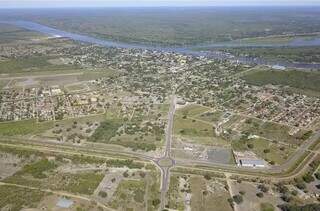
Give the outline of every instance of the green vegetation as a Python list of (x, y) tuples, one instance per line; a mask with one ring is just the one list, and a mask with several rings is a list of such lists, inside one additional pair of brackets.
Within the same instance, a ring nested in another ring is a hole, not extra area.
[(302, 89), (309, 89), (315, 91), (320, 91), (320, 73), (316, 72), (309, 72), (293, 70), (284, 71), (268, 70), (259, 70), (255, 71), (252, 71), (243, 76), (243, 78), (247, 83), (260, 86), (269, 84), (278, 85), (289, 86), (295, 88)]
[(106, 165), (109, 167), (119, 167), (117, 168), (127, 167), (132, 169), (136, 168), (134, 169), (140, 169), (144, 167), (144, 164), (142, 163), (135, 162), (132, 160), (119, 160), (116, 159), (112, 160), (108, 160), (106, 161)]
[(192, 210), (203, 210), (207, 211), (216, 210), (220, 210), (231, 211), (232, 209), (227, 200), (229, 196), (228, 192), (219, 189), (219, 193), (214, 193), (216, 194), (211, 193), (207, 188), (209, 183), (202, 177), (197, 176), (193, 176), (189, 179), (191, 192), (193, 194), (191, 200), (191, 206)]
[(178, 110), (177, 110), (176, 114), (178, 115), (187, 116), (193, 117), (203, 113), (209, 110), (209, 108), (198, 105), (188, 105), (190, 106), (186, 106)]
[(58, 65), (52, 64), (47, 60), (50, 58), (44, 57), (39, 56), (37, 57), (23, 58), (15, 59), (4, 61), (0, 61), (0, 73), (19, 73), (28, 72), (49, 71), (66, 69), (70, 69), (74, 68), (74, 66), (62, 65)]
[(160, 185), (160, 176), (159, 172), (154, 171), (150, 171), (150, 172), (147, 179), (148, 181), (147, 180), (148, 185), (147, 186), (149, 189), (147, 193), (148, 201), (148, 210), (157, 210), (158, 207), (161, 201), (160, 200), (160, 193), (159, 189)]
[(146, 185), (145, 181), (141, 180), (123, 180), (119, 185), (117, 188), (116, 192), (114, 194), (114, 200), (110, 203), (113, 208), (123, 207), (124, 209), (129, 208), (125, 206), (132, 203), (141, 208), (143, 208), (143, 205)]
[(22, 40), (28, 40), (34, 38), (40, 38), (42, 35), (39, 33), (27, 30), (22, 29), (11, 25), (4, 24), (0, 24), (0, 43), (5, 43), (16, 42)]
[(176, 167), (171, 170), (173, 172), (179, 173), (186, 174), (203, 175), (202, 176), (208, 175), (213, 178), (225, 178), (225, 175), (222, 173), (208, 171), (202, 170), (197, 170), (185, 168), (180, 167)]
[(115, 70), (111, 69), (103, 69), (93, 70), (87, 69), (89, 70), (85, 70), (82, 75), (80, 75), (76, 78), (81, 81), (85, 81), (94, 80), (103, 77), (111, 77), (115, 76), (119, 74), (120, 73)]
[(268, 203), (261, 203), (260, 207), (260, 211), (274, 211), (274, 206), (272, 204)]
[(226, 49), (225, 51), (235, 55), (242, 56), (246, 55), (247, 56), (257, 58), (262, 58), (268, 60), (282, 61), (297, 62), (314, 63), (312, 62), (319, 63), (320, 63), (320, 48), (318, 47), (302, 47), (296, 48), (284, 47), (282, 48), (234, 48)]
[(31, 155), (42, 156), (43, 156), (43, 153), (35, 150), (27, 149), (19, 149), (14, 147), (4, 146), (0, 146), (0, 152), (3, 152), (17, 155), (19, 157), (30, 157)]
[[(154, 8), (150, 9), (140, 8), (134, 9), (110, 9), (90, 10), (88, 15), (84, 17), (81, 10), (71, 10), (67, 13), (63, 13), (63, 19), (61, 19), (61, 12), (37, 15), (37, 13), (28, 16), (29, 19), (68, 31), (81, 33), (105, 39), (118, 40), (126, 42), (139, 42), (151, 44), (178, 45), (230, 41), (244, 38), (248, 38), (272, 35), (279, 35), (287, 32), (298, 33), (304, 33), (317, 32), (320, 26), (320, 20), (317, 8), (305, 8), (297, 10), (292, 9), (270, 8), (264, 8), (263, 10), (246, 8), (184, 8)], [(14, 14), (15, 17), (21, 14)]]
[(5, 122), (0, 122), (0, 135), (5, 136), (24, 135), (33, 135), (41, 133), (49, 129), (54, 126), (54, 122), (40, 122), (38, 123), (34, 120), (25, 120), (25, 121)]
[(7, 210), (8, 206), (10, 211), (19, 211), (23, 208), (36, 208), (38, 204), (44, 196), (44, 193), (38, 190), (34, 190), (12, 186), (2, 185), (0, 187), (0, 209), (3, 210)]
[(199, 121), (193, 121), (192, 119), (186, 118), (179, 116), (176, 115), (174, 121), (174, 132), (177, 134), (184, 135), (182, 136), (201, 137), (212, 137), (213, 131), (212, 126), (209, 124), (204, 123)]
[(183, 202), (179, 201), (179, 176), (173, 175), (170, 177), (170, 181), (169, 188), (167, 195), (168, 201), (168, 208), (178, 210), (184, 210), (184, 206)]
[(283, 211), (316, 211), (320, 209), (320, 204), (310, 204), (299, 206), (299, 205), (283, 204), (284, 205), (279, 205), (279, 208)]
[(219, 121), (223, 115), (223, 112), (221, 111), (217, 111), (213, 112), (207, 112), (199, 115), (198, 118), (201, 120), (210, 122), (215, 123), (219, 122)]
[(68, 191), (73, 193), (77, 193), (91, 195), (103, 178), (104, 176), (103, 174), (94, 172), (77, 173), (62, 173), (54, 171), (63, 161), (61, 157), (57, 157), (55, 161), (50, 161), (44, 158), (25, 165), (22, 169), (14, 174), (14, 175), (7, 178), (4, 181), (9, 183), (21, 185), (26, 185), (32, 187), (44, 188), (48, 188), (54, 190), (61, 190)]
[(54, 162), (46, 159), (43, 159), (34, 163), (25, 165), (23, 168), (22, 172), (19, 172), (25, 174), (29, 174), (33, 176), (35, 178), (40, 178), (38, 179), (46, 178), (46, 175), (43, 173), (55, 168), (56, 166)]
[(239, 127), (240, 131), (243, 131), (242, 134), (256, 135), (267, 139), (276, 141), (277, 142), (285, 142), (290, 144), (294, 144), (298, 145), (302, 143), (303, 141), (299, 135), (293, 136), (289, 135), (290, 128), (287, 126), (271, 122), (263, 122), (262, 120), (254, 119), (248, 119)]
[(237, 151), (247, 151), (245, 150), (253, 151), (258, 157), (262, 158), (272, 164), (275, 164), (280, 165), (285, 162), (288, 158), (294, 151), (293, 147), (279, 145), (272, 142), (268, 140), (260, 138), (256, 139), (252, 139), (248, 140), (247, 139), (235, 140), (232, 143), (232, 148)]
[(100, 142), (107, 143), (109, 142), (111, 138), (115, 136), (117, 131), (122, 124), (122, 121), (119, 120), (109, 119), (100, 123), (100, 125), (95, 131), (92, 136), (88, 139), (88, 141), (95, 142)]
[(99, 173), (80, 173), (76, 174), (64, 174), (60, 180), (60, 182), (56, 188), (57, 190), (61, 190), (68, 191), (74, 193), (84, 194), (89, 195), (93, 194), (94, 191), (97, 187), (101, 181), (103, 179), (104, 175)]

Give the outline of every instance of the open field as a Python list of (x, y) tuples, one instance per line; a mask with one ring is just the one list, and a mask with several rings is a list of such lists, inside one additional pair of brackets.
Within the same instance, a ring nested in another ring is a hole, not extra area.
[(181, 116), (176, 115), (174, 121), (174, 132), (177, 137), (180, 137), (186, 141), (191, 143), (209, 145), (219, 145), (221, 146), (228, 145), (227, 141), (219, 137), (215, 137), (213, 127), (210, 123), (202, 122), (200, 121), (195, 119), (185, 118)]
[(194, 105), (190, 105), (183, 107), (182, 108), (177, 110), (176, 114), (182, 116), (187, 116), (194, 117), (201, 114), (206, 112), (206, 111), (210, 110), (209, 108), (205, 107), (204, 107), (200, 105), (192, 104)]
[(37, 39), (45, 38), (45, 36), (44, 36), (39, 33), (27, 30), (22, 29), (11, 25), (3, 24), (0, 23), (0, 44), (2, 43), (6, 43), (23, 41), (33, 39), (39, 38)]
[(21, 73), (28, 72), (26, 73), (44, 71), (48, 71), (53, 72), (51, 71), (70, 69), (74, 69), (77, 67), (70, 65), (62, 64), (58, 64), (58, 65), (50, 63), (48, 60), (53, 58), (41, 57), (30, 57), (32, 58), (18, 59), (13, 59), (5, 61), (0, 61), (0, 74), (9, 73)]
[(295, 135), (294, 136), (289, 134), (290, 130), (291, 129), (287, 126), (271, 122), (264, 122), (260, 120), (254, 119), (248, 119), (242, 123), (238, 129), (241, 131), (247, 132), (247, 133), (258, 136), (263, 137), (267, 139), (276, 141), (277, 142), (284, 142), (288, 144), (296, 145), (300, 145), (303, 141), (302, 136), (306, 131), (303, 131), (299, 132)]
[(257, 156), (265, 160), (274, 165), (279, 165), (283, 164), (294, 152), (295, 150), (296, 149), (291, 146), (285, 146), (271, 142), (271, 141), (260, 138), (261, 139), (252, 139), (244, 141), (243, 140), (235, 141), (232, 142), (232, 146), (233, 150), (240, 151), (245, 150), (243, 151), (249, 150), (253, 151)]
[(243, 56), (245, 55), (250, 57), (261, 58), (268, 60), (292, 62), (300, 62), (311, 63), (315, 62), (316, 63), (320, 63), (320, 48), (318, 47), (304, 47), (294, 48), (285, 47), (281, 48), (239, 48), (221, 49), (227, 52), (231, 53), (235, 55)]
[(290, 71), (263, 70), (257, 70), (259, 71), (252, 71), (243, 76), (243, 79), (247, 81), (249, 84), (258, 85), (265, 85), (270, 84), (277, 85), (290, 86), (294, 88), (304, 89), (308, 89), (316, 91), (320, 91), (320, 87), (319, 83), (320, 79), (320, 73), (316, 72), (306, 72), (290, 70)]
[(38, 123), (34, 120), (28, 120), (24, 121), (3, 122), (0, 123), (0, 135), (4, 136), (23, 135), (35, 135), (43, 132), (49, 129), (54, 126), (54, 122), (42, 122)]
[(178, 176), (178, 174), (172, 174), (170, 181), (170, 188), (168, 194), (169, 203), (168, 204), (168, 208), (172, 209), (181, 210), (187, 209), (196, 210), (210, 210), (214, 211), (225, 210), (233, 210), (227, 200), (230, 197), (229, 194), (225, 188), (224, 182), (209, 178), (208, 175), (206, 180), (203, 176), (188, 175)]
[(38, 190), (32, 190), (24, 188), (12, 187), (13, 186), (0, 185), (0, 193), (1, 197), (0, 204), (0, 208), (8, 208), (13, 211), (18, 211), (22, 209), (24, 207), (32, 208), (36, 208), (38, 204), (42, 199), (45, 195), (46, 194)]

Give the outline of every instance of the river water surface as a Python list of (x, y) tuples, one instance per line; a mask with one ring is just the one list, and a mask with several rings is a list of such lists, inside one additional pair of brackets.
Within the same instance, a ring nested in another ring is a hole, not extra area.
[(289, 68), (297, 68), (320, 69), (320, 64), (316, 63), (297, 63), (280, 61), (278, 62), (272, 61), (268, 61), (262, 58), (255, 58), (249, 57), (235, 56), (225, 53), (218, 51), (208, 51), (194, 50), (197, 48), (217, 48), (240, 47), (293, 47), (320, 46), (320, 38), (310, 39), (295, 39), (287, 43), (281, 44), (252, 44), (230, 43), (225, 43), (207, 44), (184, 47), (169, 47), (153, 46), (141, 44), (128, 43), (108, 40), (100, 39), (85, 35), (74, 33), (68, 32), (33, 22), (27, 21), (0, 21), (0, 23), (10, 24), (22, 28), (30, 30), (35, 31), (48, 35), (58, 37), (63, 37), (82, 42), (94, 44), (106, 47), (127, 48), (132, 48), (150, 50), (169, 52), (173, 52), (185, 54), (189, 54), (197, 56), (205, 56), (210, 58), (219, 59), (224, 59), (238, 62), (248, 64), (254, 64), (274, 66), (283, 66)]

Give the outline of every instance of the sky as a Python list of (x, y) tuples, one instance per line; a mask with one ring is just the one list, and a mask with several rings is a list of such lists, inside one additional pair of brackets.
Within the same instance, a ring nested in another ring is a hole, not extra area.
[(0, 8), (24, 8), (28, 7), (32, 8), (53, 7), (132, 7), (155, 6), (249, 6), (266, 5), (270, 6), (279, 5), (291, 5), (289, 6), (304, 5), (308, 6), (319, 5), (320, 7), (320, 0), (170, 0), (107, 0), (0, 0)]

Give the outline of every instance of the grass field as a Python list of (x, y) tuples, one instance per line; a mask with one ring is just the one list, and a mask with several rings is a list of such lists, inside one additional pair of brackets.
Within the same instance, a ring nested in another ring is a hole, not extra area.
[(57, 184), (56, 190), (62, 190), (74, 193), (84, 194), (89, 195), (93, 194), (94, 191), (97, 187), (101, 181), (103, 179), (104, 175), (100, 173), (88, 172), (89, 173), (68, 174), (63, 174), (61, 178), (58, 183), (57, 181), (52, 184)]
[(268, 60), (282, 61), (297, 62), (301, 62), (310, 63), (314, 62), (316, 63), (320, 63), (320, 48), (318, 47), (299, 47), (294, 48), (288, 47), (285, 47), (281, 48), (239, 48), (221, 49), (226, 51), (235, 55), (241, 56), (246, 55), (252, 57), (262, 58)]
[(220, 111), (216, 111), (212, 112), (209, 112), (201, 114), (199, 114), (196, 118), (200, 119), (201, 120), (214, 123), (218, 123), (221, 119), (222, 115), (223, 117), (224, 112)]
[(208, 191), (208, 186), (205, 179), (203, 177), (195, 176), (190, 178), (190, 184), (192, 196), (191, 201), (191, 209), (194, 210), (215, 211), (225, 210), (226, 211), (231, 211), (232, 209), (227, 200), (229, 196), (228, 192), (220, 190), (219, 189), (219, 193), (212, 193)]
[(179, 180), (178, 176), (174, 175), (173, 174), (170, 178), (170, 184), (169, 189), (167, 193), (168, 202), (168, 206), (170, 209), (179, 210), (184, 210), (184, 204), (181, 199), (179, 191)]
[(144, 198), (146, 185), (145, 181), (141, 180), (123, 180), (121, 182), (117, 188), (116, 192), (114, 193), (113, 200), (110, 204), (112, 208), (121, 208), (121, 210), (126, 210), (130, 209), (135, 210), (143, 209), (144, 207)]
[(36, 38), (40, 38), (44, 36), (39, 33), (35, 32), (26, 30), (20, 28), (5, 24), (1, 24), (0, 22), (0, 43), (5, 43), (16, 42), (22, 40), (28, 40)]
[(109, 119), (100, 123), (100, 125), (95, 131), (92, 136), (88, 139), (88, 141), (95, 142), (109, 143), (111, 138), (115, 136), (117, 131), (122, 124), (122, 121), (113, 119)]
[[(291, 155), (294, 153), (295, 149), (291, 147), (287, 146), (279, 145), (267, 140), (263, 139), (259, 138), (261, 139), (252, 139), (245, 141), (241, 140), (232, 142), (232, 148), (237, 151), (245, 151), (247, 150), (252, 151), (259, 157), (265, 160), (270, 162), (274, 162), (274, 164), (279, 165), (283, 164), (289, 157)], [(263, 151), (267, 149), (271, 151), (267, 153)], [(249, 148), (248, 145), (252, 146), (252, 148)]]
[(256, 70), (258, 71), (253, 71), (249, 72), (245, 75), (242, 77), (247, 83), (260, 86), (269, 84), (278, 85), (289, 86), (295, 88), (311, 90), (319, 92), (320, 90), (320, 73), (316, 72), (306, 72), (293, 70), (287, 71), (264, 70)]
[(66, 173), (61, 173), (56, 171), (57, 167), (62, 164), (57, 161), (49, 161), (44, 158), (38, 158), (37, 160), (31, 163), (27, 164), (19, 171), (10, 177), (7, 178), (3, 181), (15, 184), (31, 186), (31, 187), (48, 188), (55, 190), (63, 190), (68, 192), (84, 194), (91, 195), (105, 175), (97, 172)]
[(38, 123), (34, 120), (28, 120), (24, 121), (4, 122), (0, 122), (0, 135), (5, 136), (24, 135), (35, 135), (43, 132), (53, 127), (55, 123), (51, 122), (40, 122)]
[(192, 104), (194, 105), (189, 105), (177, 110), (176, 113), (177, 115), (188, 116), (193, 117), (201, 114), (211, 109), (208, 109), (210, 108), (204, 107), (200, 105)]
[(61, 64), (61, 65), (52, 64), (47, 60), (51, 59), (43, 56), (39, 56), (37, 57), (21, 58), (17, 59), (13, 59), (6, 61), (0, 61), (0, 74), (7, 73), (26, 73), (44, 71), (56, 71), (68, 69), (75, 69), (75, 66), (71, 65), (65, 65)]
[(250, 119), (250, 121), (246, 121), (242, 124), (240, 126), (239, 130), (248, 132), (250, 134), (255, 135), (266, 138), (267, 139), (280, 142), (284, 142), (289, 144), (298, 145), (300, 144), (304, 141), (300, 139), (299, 134), (296, 135), (298, 136), (293, 136), (289, 135), (290, 128), (287, 126), (271, 122), (263, 122), (262, 120), (254, 119)]
[(201, 111), (193, 112), (194, 118), (193, 117), (189, 117), (185, 115), (183, 116), (179, 115), (175, 115), (174, 122), (174, 132), (175, 136), (184, 138), (186, 141), (197, 144), (200, 144), (216, 146), (225, 146), (229, 145), (229, 142), (224, 139), (220, 137), (217, 137), (213, 134), (215, 134), (213, 127), (213, 124), (208, 121), (204, 120), (201, 119), (200, 113), (204, 113), (202, 108)]
[[(45, 194), (42, 192), (38, 190), (32, 190), (24, 188), (14, 187), (12, 186), (0, 185), (0, 209), (2, 210), (19, 211), (23, 208), (36, 208), (39, 202), (41, 201)], [(8, 208), (10, 209), (5, 209)]]

